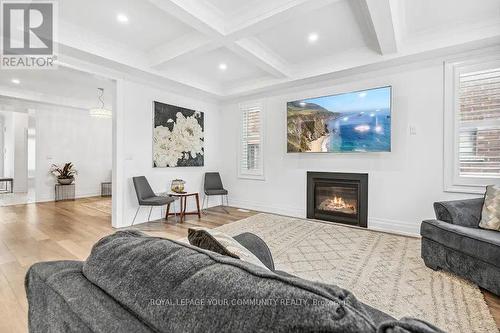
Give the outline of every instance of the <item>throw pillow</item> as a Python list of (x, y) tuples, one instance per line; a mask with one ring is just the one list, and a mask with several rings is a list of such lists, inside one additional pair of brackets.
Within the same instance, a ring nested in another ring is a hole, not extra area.
[(491, 185), (487, 186), (484, 203), (482, 211), (481, 220), (479, 226), (480, 228), (493, 230), (500, 231), (500, 186)]
[(188, 239), (190, 244), (200, 248), (245, 261), (264, 268), (268, 271), (268, 268), (251, 252), (230, 236), (220, 231), (199, 227), (201, 228), (188, 228)]

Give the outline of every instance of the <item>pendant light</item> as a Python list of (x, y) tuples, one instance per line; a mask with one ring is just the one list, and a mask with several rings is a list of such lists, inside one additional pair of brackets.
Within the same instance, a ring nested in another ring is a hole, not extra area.
[(99, 107), (93, 108), (89, 110), (89, 115), (93, 117), (100, 118), (112, 118), (112, 111), (104, 108), (104, 89), (102, 88), (98, 88), (98, 99), (101, 105)]

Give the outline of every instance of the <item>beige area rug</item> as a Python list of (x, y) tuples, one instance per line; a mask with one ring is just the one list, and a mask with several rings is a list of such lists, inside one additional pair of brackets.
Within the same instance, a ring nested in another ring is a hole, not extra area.
[(216, 228), (231, 235), (249, 231), (258, 235), (271, 247), (277, 269), (311, 280), (338, 285), (353, 292), (360, 300), (397, 318), (409, 316), (425, 320), (449, 332), (497, 332), (497, 328), (481, 293), (478, 287), (452, 274), (428, 269), (420, 257), (420, 239), (306, 220), (268, 214), (260, 214)]

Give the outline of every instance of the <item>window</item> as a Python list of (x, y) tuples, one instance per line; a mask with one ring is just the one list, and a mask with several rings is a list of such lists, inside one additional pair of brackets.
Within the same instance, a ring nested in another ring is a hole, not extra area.
[(240, 104), (241, 120), (241, 136), (239, 160), (239, 177), (243, 178), (260, 179), (264, 179), (263, 164), (263, 155), (262, 142), (263, 144), (262, 115), (263, 111), (261, 102), (259, 102)]
[(450, 63), (446, 65), (445, 80), (445, 190), (473, 193), (484, 193), (484, 185), (500, 183), (500, 60), (484, 60), (464, 63)]

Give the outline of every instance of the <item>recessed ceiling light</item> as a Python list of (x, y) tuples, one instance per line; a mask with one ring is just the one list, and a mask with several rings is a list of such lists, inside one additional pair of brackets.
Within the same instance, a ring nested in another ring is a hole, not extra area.
[(223, 71), (227, 70), (227, 64), (223, 63), (220, 63), (218, 67), (221, 71)]
[(125, 14), (119, 13), (116, 18), (118, 22), (123, 23), (128, 23), (129, 21), (128, 17)]
[(20, 84), (20, 80), (15, 78), (11, 80), (11, 82), (17, 85)]
[(310, 43), (314, 43), (319, 39), (319, 35), (318, 34), (313, 32), (308, 35), (308, 40)]

